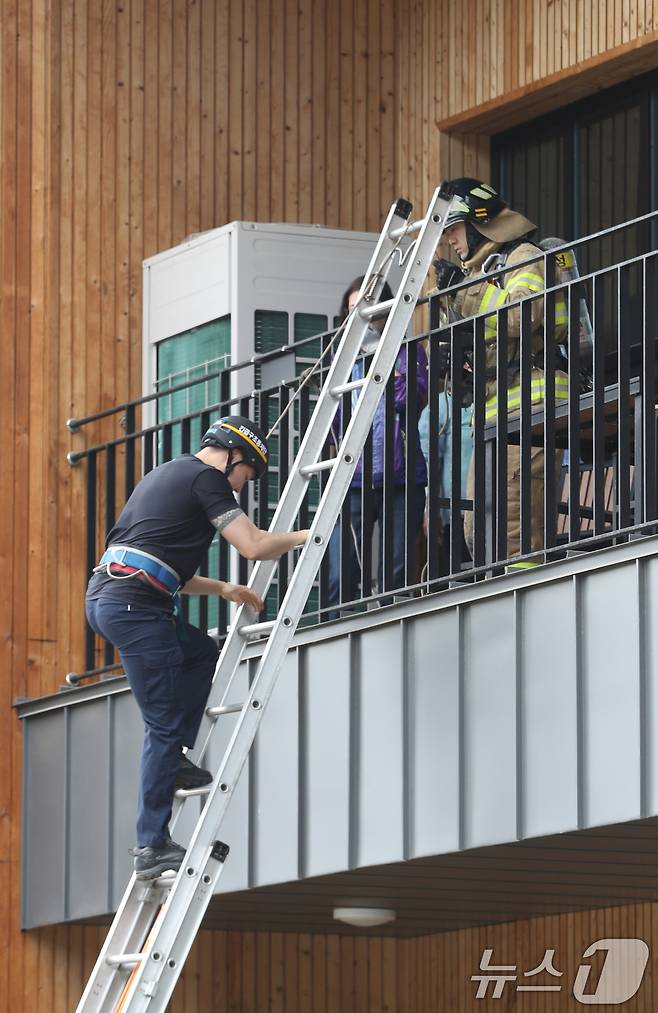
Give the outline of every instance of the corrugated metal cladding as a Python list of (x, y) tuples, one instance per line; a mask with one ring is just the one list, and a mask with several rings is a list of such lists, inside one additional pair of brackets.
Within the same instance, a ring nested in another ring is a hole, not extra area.
[[(645, 818), (658, 814), (658, 635), (651, 620), (658, 605), (658, 538), (654, 537), (402, 604), (297, 635), (220, 836), (233, 847), (221, 884), (223, 892), (279, 883)], [(121, 680), (21, 705), (25, 740), (24, 805), (23, 925), (27, 927), (106, 914), (116, 906), (129, 872), (141, 732), (138, 714)], [(252, 647), (241, 677), (244, 685), (258, 651)], [(197, 804), (188, 803), (187, 832)], [(224, 741), (235, 719), (226, 718)]]

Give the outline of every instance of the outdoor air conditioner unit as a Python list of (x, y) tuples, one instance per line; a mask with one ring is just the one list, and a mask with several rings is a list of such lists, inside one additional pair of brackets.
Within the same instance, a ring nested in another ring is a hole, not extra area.
[[(144, 261), (143, 393), (148, 395), (215, 371), (226, 365), (247, 361), (255, 354), (274, 350), (335, 327), (344, 288), (356, 277), (366, 272), (378, 235), (306, 225), (233, 222), (225, 226), (191, 237), (180, 245)], [(232, 378), (231, 397), (241, 396), (294, 376), (294, 355), (260, 368), (239, 370)], [(173, 396), (170, 412), (161, 400), (158, 420), (154, 401), (148, 404), (144, 413), (145, 426), (163, 420), (163, 410), (170, 419), (189, 410), (190, 398), (196, 408), (200, 397), (212, 403), (212, 391), (201, 384)], [(390, 278), (394, 286), (401, 273), (397, 267), (393, 269)]]

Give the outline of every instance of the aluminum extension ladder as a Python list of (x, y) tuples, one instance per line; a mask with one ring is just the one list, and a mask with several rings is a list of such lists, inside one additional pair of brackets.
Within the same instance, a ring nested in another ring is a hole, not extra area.
[[(411, 203), (400, 198), (391, 208), (361, 288), (359, 303), (348, 321), (271, 524), (270, 531), (292, 530), (312, 476), (324, 470), (331, 472), (313, 520), (308, 541), (302, 549), (279, 614), (274, 621), (249, 624), (244, 605), (239, 608), (219, 658), (204, 717), (191, 759), (201, 762), (220, 715), (240, 712), (213, 783), (202, 789), (177, 792), (172, 828), (187, 796), (205, 795), (205, 801), (180, 870), (145, 883), (132, 876), (77, 1009), (77, 1013), (133, 1013), (165, 1010), (221, 874), (228, 847), (215, 838), (245, 762), (310, 591), (372, 423), (376, 407), (392, 371), (444, 225), (452, 197), (445, 187), (436, 188), (424, 218), (410, 223)], [(248, 639), (267, 636), (267, 642), (246, 700), (240, 705), (226, 703)], [(335, 459), (320, 460), (341, 395), (360, 389), (360, 394)], [(388, 310), (388, 317), (366, 377), (353, 381), (350, 377), (370, 320)], [(395, 254), (405, 266), (401, 283), (393, 301), (377, 302)], [(264, 599), (277, 561), (259, 562), (253, 569), (249, 585)], [(417, 236), (403, 253), (401, 242), (411, 233)]]

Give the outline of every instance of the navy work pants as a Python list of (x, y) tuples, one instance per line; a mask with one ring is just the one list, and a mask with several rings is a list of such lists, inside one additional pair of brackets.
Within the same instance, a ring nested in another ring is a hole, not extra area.
[(194, 745), (211, 684), (218, 656), (218, 648), (212, 638), (190, 624), (175, 620), (164, 611), (131, 605), (102, 597), (86, 601), (87, 618), (93, 630), (112, 643), (118, 650), (132, 691), (144, 719), (145, 733), (142, 757), (137, 826), (138, 847), (162, 845), (167, 839), (177, 772), (181, 761), (181, 747)]

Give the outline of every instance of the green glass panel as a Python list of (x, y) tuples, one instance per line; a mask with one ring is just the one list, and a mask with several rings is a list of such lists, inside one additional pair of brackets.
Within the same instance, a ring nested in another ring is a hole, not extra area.
[[(313, 335), (325, 333), (328, 327), (327, 315), (303, 313), (296, 313), (294, 317), (294, 341), (297, 342), (313, 336)], [(321, 353), (321, 341), (307, 343), (300, 352), (300, 358), (317, 360)], [(301, 371), (302, 367), (298, 369), (297, 376)]]
[[(260, 354), (276, 350), (289, 343), (288, 334), (288, 313), (282, 311), (256, 310), (254, 317), (254, 351)], [(261, 389), (262, 385), (261, 379), (262, 369), (257, 363), (254, 368), (255, 380), (255, 389)]]
[[(217, 371), (230, 365), (231, 341), (230, 315), (165, 339), (157, 344), (157, 391), (165, 391), (180, 384)], [(217, 377), (160, 399), (158, 403), (158, 421), (163, 422), (203, 409), (220, 401), (220, 379)], [(211, 595), (208, 599), (208, 627), (212, 628), (218, 626), (219, 600)], [(190, 428), (190, 448), (193, 452), (199, 446), (201, 438), (200, 419), (193, 419)], [(190, 596), (188, 600), (189, 620), (192, 624), (199, 624), (199, 596)], [(174, 425), (172, 435), (172, 457), (182, 452), (181, 425)], [(218, 545), (213, 541), (209, 554), (209, 573), (218, 574)], [(161, 437), (159, 443), (159, 460), (164, 459)]]
[[(166, 339), (157, 344), (157, 391), (165, 391), (188, 381), (196, 379), (230, 365), (231, 340), (230, 317), (226, 316)], [(159, 399), (157, 416), (159, 422), (168, 421), (193, 412), (201, 411), (209, 405), (220, 401), (220, 377), (206, 381)], [(181, 452), (181, 426), (173, 426), (172, 439), (172, 457)], [(199, 418), (191, 422), (191, 447), (197, 447), (201, 438)], [(160, 440), (159, 459), (163, 457), (162, 446)]]
[(274, 350), (288, 344), (288, 313), (279, 311), (256, 310), (254, 321), (254, 349), (256, 353), (263, 353)]

